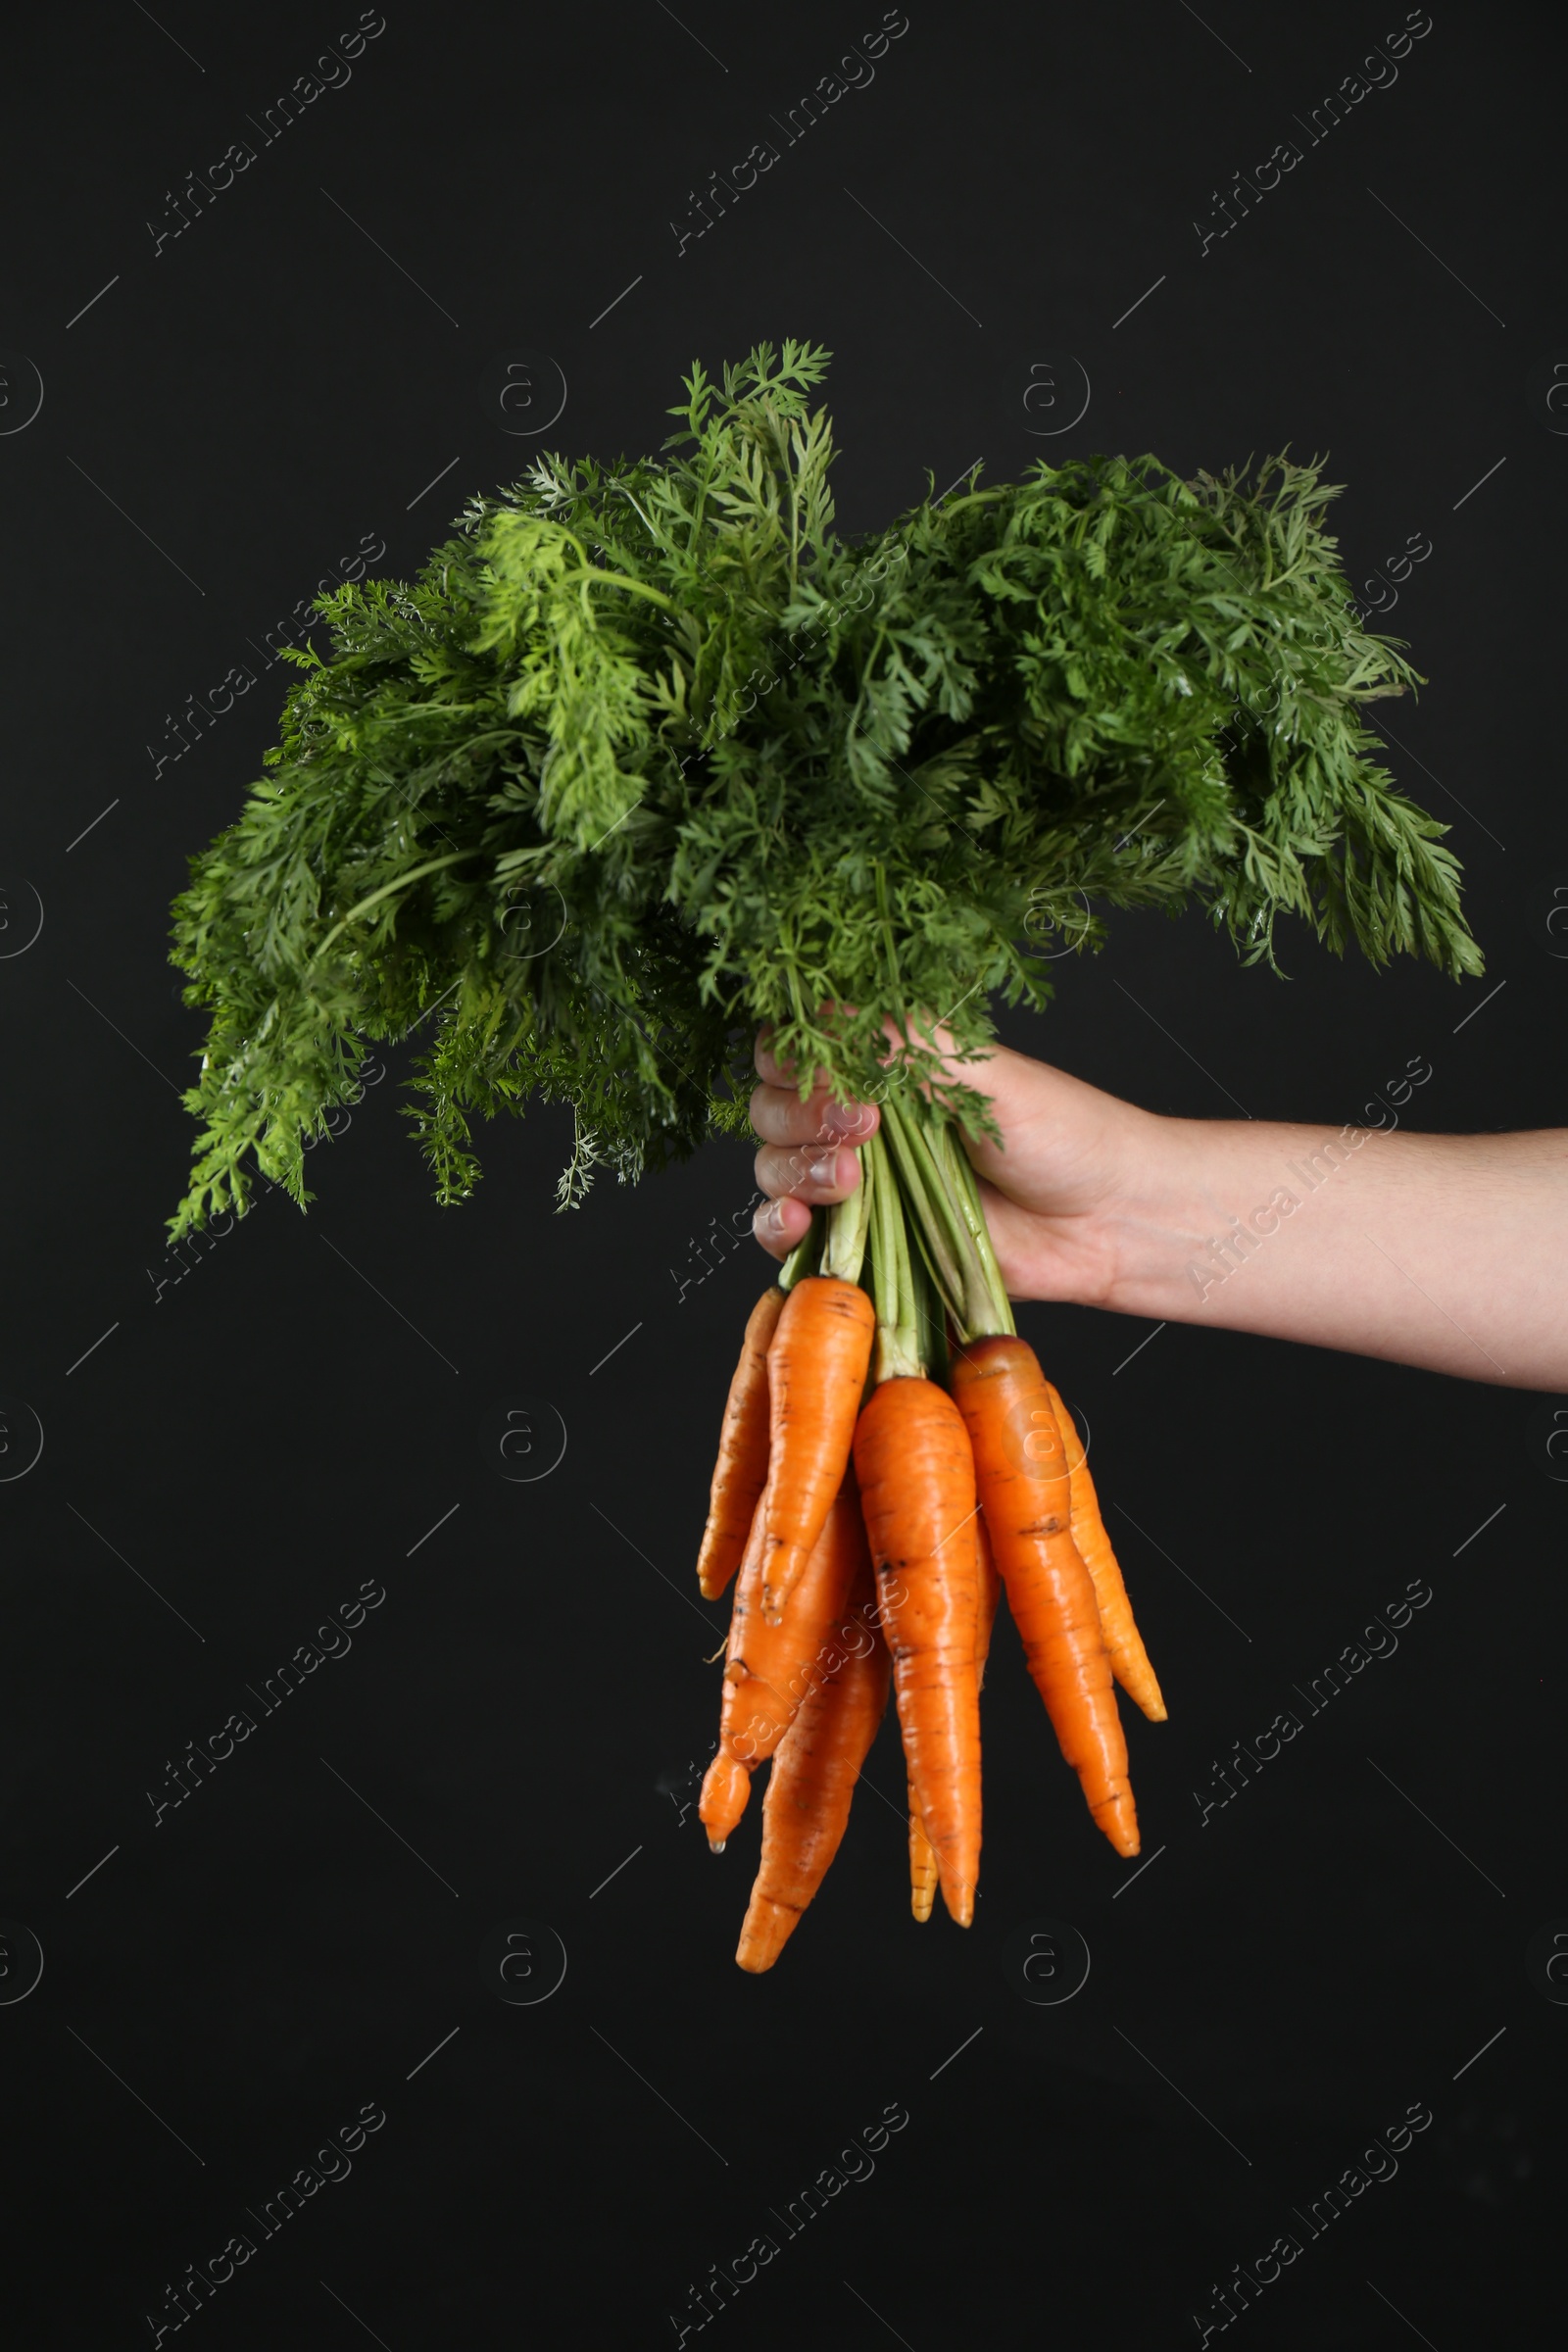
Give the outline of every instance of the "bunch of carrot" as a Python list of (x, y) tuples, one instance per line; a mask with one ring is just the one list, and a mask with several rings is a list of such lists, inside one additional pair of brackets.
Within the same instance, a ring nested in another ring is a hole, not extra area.
[(736, 1957), (753, 1974), (771, 1967), (829, 1868), (846, 1828), (853, 1791), (894, 1688), (907, 1772), (911, 1906), (916, 1920), (929, 1918), (937, 1884), (956, 1922), (971, 1924), (981, 1842), (979, 1697), (999, 1597), (1004, 1592), (1034, 1680), (1095, 1820), (1124, 1857), (1140, 1849), (1114, 1680), (1152, 1721), (1166, 1717), (1070, 1414), (1013, 1326), (967, 1160), (940, 1111), (889, 1102), (880, 1134), (861, 1150), (861, 1186), (826, 1218), (827, 1243), (812, 1272), (821, 1219), (752, 1312), (727, 1402), (698, 1573), (703, 1595), (716, 1599), (735, 1578), (717, 1747), (704, 1783), (699, 1812), (716, 1853), (742, 1817), (757, 1765), (773, 1759), (764, 1800), (761, 1856)]

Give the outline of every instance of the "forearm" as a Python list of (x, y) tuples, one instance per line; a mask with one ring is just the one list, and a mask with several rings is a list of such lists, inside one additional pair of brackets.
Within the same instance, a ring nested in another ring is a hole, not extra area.
[(1568, 1389), (1568, 1131), (1450, 1137), (1277, 1124), (1147, 1119), (1139, 1136), (1128, 1182), (1104, 1212), (1103, 1277), (1094, 1302), (1156, 1320), (1203, 1323), (1380, 1356), (1462, 1377), (1530, 1388)]

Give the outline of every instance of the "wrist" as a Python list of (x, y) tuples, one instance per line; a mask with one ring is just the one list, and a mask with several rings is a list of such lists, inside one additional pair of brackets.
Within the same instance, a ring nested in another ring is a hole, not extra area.
[[(1071, 1142), (1063, 1165), (1060, 1130), (1051, 1135), (1052, 1184), (1044, 1198), (1032, 1183), (1014, 1178), (1004, 1157), (978, 1153), (986, 1218), (1008, 1293), (1013, 1299), (1060, 1302), (1171, 1320), (1188, 1264), (1213, 1222), (1202, 1149), (1208, 1123), (1162, 1117), (1106, 1095), (1089, 1103), (1085, 1088), (1072, 1105)], [(1055, 1130), (1059, 1106), (1049, 1103), (1034, 1113), (1043, 1131)]]
[(1117, 1139), (1116, 1177), (1098, 1209), (1093, 1252), (1085, 1252), (1086, 1289), (1074, 1301), (1126, 1314), (1164, 1320), (1190, 1320), (1201, 1311), (1205, 1283), (1217, 1275), (1233, 1243), (1239, 1214), (1233, 1199), (1239, 1161), (1255, 1133), (1247, 1123), (1167, 1117), (1118, 1105), (1128, 1115)]
[[(1281, 1285), (1296, 1298), (1344, 1275), (1343, 1247), (1365, 1214), (1369, 1186), (1375, 1196), (1390, 1178), (1389, 1141), (1372, 1130), (1250, 1121), (1155, 1119), (1143, 1155), (1129, 1162), (1110, 1213), (1104, 1254), (1109, 1276), (1098, 1303), (1125, 1313), (1170, 1321), (1218, 1323), (1229, 1327), (1271, 1328), (1281, 1311)], [(1296, 1218), (1306, 1201), (1315, 1200), (1306, 1259), (1299, 1244), (1273, 1242), (1274, 1235), (1296, 1232)], [(1260, 1270), (1233, 1289), (1229, 1279), (1256, 1261)]]

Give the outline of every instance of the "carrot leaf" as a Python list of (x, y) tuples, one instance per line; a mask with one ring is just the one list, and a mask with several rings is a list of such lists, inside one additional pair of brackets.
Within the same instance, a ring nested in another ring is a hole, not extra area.
[[(695, 366), (660, 456), (612, 462), (546, 456), (511, 487), (472, 498), (415, 580), (363, 579), (318, 602), (326, 648), (300, 657), (274, 748), (233, 822), (197, 858), (173, 910), (173, 959), (211, 1024), (188, 1103), (200, 1126), (176, 1234), (246, 1200), (258, 1170), (305, 1203), (304, 1151), (354, 1093), (371, 1044), (415, 1039), (410, 1118), (443, 1201), (466, 1198), (479, 1175), (469, 1119), (543, 1099), (576, 1113), (563, 1204), (576, 1204), (602, 1165), (627, 1180), (745, 1126), (752, 1033), (773, 1022), (775, 1051), (853, 1097), (875, 1091), (890, 1020), (906, 1039), (893, 1085), (908, 1091), (938, 1076), (930, 1028), (944, 1021), (961, 1056), (986, 1045), (996, 1001), (1044, 1006), (1061, 951), (1099, 947), (1110, 908), (1200, 908), (1250, 962), (1275, 962), (1282, 924), (1295, 922), (1334, 951), (1421, 955), (1454, 977), (1481, 970), (1443, 825), (1395, 789), (1368, 708), (1420, 682), (1396, 641), (1363, 631), (1326, 522), (1334, 488), (1290, 459), (1185, 480), (1149, 455), (1036, 465), (1020, 481), (925, 497), (882, 531), (852, 538), (835, 529), (830, 418), (810, 404), (829, 355), (794, 340), (710, 374)], [(975, 1090), (946, 1082), (938, 1101), (970, 1133), (987, 1117)]]

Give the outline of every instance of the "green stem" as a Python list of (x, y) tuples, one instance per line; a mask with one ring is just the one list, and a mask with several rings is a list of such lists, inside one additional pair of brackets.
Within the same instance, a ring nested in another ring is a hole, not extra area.
[(875, 1186), (872, 1167), (863, 1150), (860, 1154), (861, 1182), (848, 1199), (831, 1206), (826, 1213), (826, 1240), (819, 1271), (853, 1284), (859, 1281), (874, 1203)]
[(873, 1170), (872, 1292), (878, 1315), (874, 1370), (877, 1383), (894, 1378), (922, 1376), (924, 1369), (912, 1267), (898, 1181), (880, 1132), (862, 1150), (862, 1161)]
[(879, 858), (874, 865), (876, 899), (886, 951), (889, 985), (896, 993), (899, 1008), (899, 1025), (906, 1039), (908, 1023), (904, 1008), (896, 940), (888, 899), (885, 867)]
[(884, 1121), (924, 1257), (946, 1307), (961, 1339), (994, 1329), (995, 1300), (978, 1237), (974, 1234), (967, 1199), (956, 1183), (955, 1172), (943, 1148), (944, 1115), (914, 1096), (901, 1098), (890, 1092), (884, 1105)]
[(943, 1386), (947, 1383), (949, 1366), (948, 1318), (945, 1303), (922, 1253), (910, 1252), (911, 1271), (914, 1279), (915, 1302), (920, 1345), (927, 1376)]
[(862, 1166), (872, 1178), (873, 1192), (870, 1230), (870, 1269), (869, 1284), (879, 1326), (894, 1327), (897, 1323), (897, 1280), (896, 1242), (888, 1222), (894, 1203), (894, 1188), (890, 1169), (880, 1136), (872, 1138), (861, 1152)]
[(932, 1163), (909, 1103), (890, 1090), (883, 1102), (883, 1132), (906, 1200), (923, 1256), (950, 1311), (957, 1317), (962, 1298), (964, 1231), (951, 1200), (947, 1198), (944, 1175)]
[(951, 1194), (961, 1210), (981, 1265), (985, 1288), (985, 1316), (965, 1329), (960, 1336), (965, 1340), (998, 1334), (1014, 1335), (1016, 1326), (979, 1197), (976, 1175), (953, 1120), (943, 1117), (939, 1129), (939, 1144), (948, 1171)]
[(345, 929), (363, 914), (392, 894), (426, 875), (480, 853), (477, 847), (456, 852), (427, 861), (409, 870), (377, 889), (357, 905), (334, 926), (316, 953), (308, 969), (312, 969)]
[(959, 498), (944, 502), (943, 511), (949, 515), (971, 504), (992, 502), (1006, 495), (1007, 486), (1004, 485), (985, 490), (972, 491)]
[(560, 574), (560, 582), (564, 585), (580, 580), (601, 582), (648, 598), (671, 613), (679, 613), (680, 608), (676, 603), (662, 592), (636, 579), (585, 564), (577, 570)]
[(823, 1241), (824, 1219), (813, 1213), (809, 1224), (801, 1241), (783, 1261), (778, 1278), (779, 1287), (788, 1292), (804, 1277), (814, 1271)]
[(860, 664), (860, 681), (854, 710), (847, 732), (851, 736), (858, 734), (860, 726), (860, 713), (863, 707), (867, 683), (873, 675), (876, 661), (886, 632), (885, 623), (879, 622), (869, 650)]

